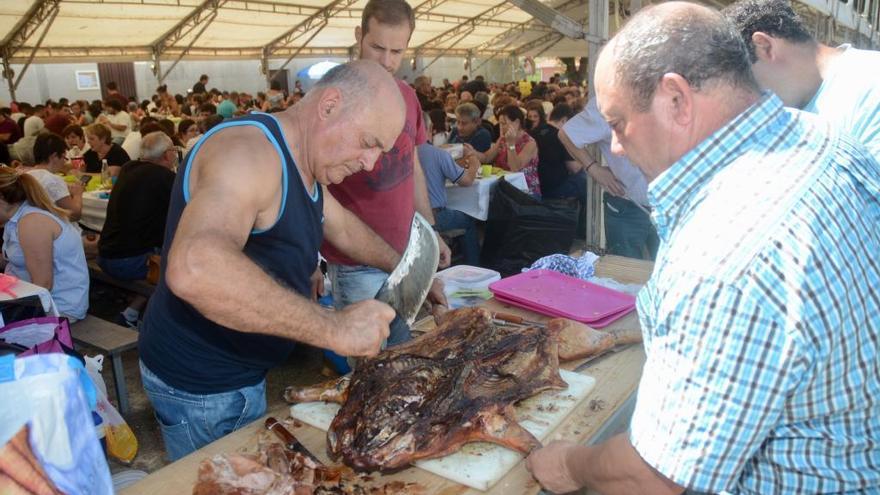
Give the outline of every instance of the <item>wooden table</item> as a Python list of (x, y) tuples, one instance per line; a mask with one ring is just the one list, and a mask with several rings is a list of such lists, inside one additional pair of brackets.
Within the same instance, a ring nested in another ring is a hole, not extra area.
[[(629, 411), (640, 376), (645, 357), (641, 346), (632, 346), (590, 363), (582, 372), (596, 379), (595, 386), (586, 399), (551, 433), (547, 440), (564, 439), (592, 443), (602, 440), (608, 435), (626, 427), (629, 419)], [(195, 482), (199, 463), (204, 459), (219, 454), (252, 450), (256, 447), (257, 433), (263, 426), (263, 418), (240, 430), (236, 431), (161, 469), (121, 492), (125, 495), (185, 494), (190, 493)], [(497, 495), (538, 493), (540, 487), (521, 462), (488, 492), (482, 492), (453, 482), (416, 468), (411, 468), (392, 475), (379, 476), (374, 472), (375, 484), (380, 485), (394, 481), (416, 482), (423, 486), (426, 494), (449, 495), (475, 495), (485, 493)], [(653, 263), (607, 255), (598, 261), (596, 267), (596, 276), (612, 278), (623, 283), (644, 283), (650, 275)], [(293, 432), (302, 443), (325, 462), (329, 462), (326, 452), (326, 433), (304, 424)], [(521, 314), (533, 320), (546, 321), (547, 317), (489, 300), (486, 308)], [(634, 312), (606, 328), (621, 328), (639, 324)], [(289, 407), (280, 407), (268, 413), (280, 419), (289, 417)], [(573, 370), (583, 361), (564, 363), (563, 368)]]

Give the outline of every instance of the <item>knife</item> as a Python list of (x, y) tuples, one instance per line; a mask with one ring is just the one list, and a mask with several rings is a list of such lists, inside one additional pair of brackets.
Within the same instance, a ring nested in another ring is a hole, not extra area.
[(536, 326), (542, 328), (546, 328), (546, 324), (539, 322), (525, 319), (521, 316), (509, 313), (499, 312), (492, 313), (492, 318), (512, 323), (521, 325)]
[(613, 353), (615, 353), (626, 348), (630, 346), (630, 344), (623, 344), (621, 345), (617, 345), (588, 358), (573, 370), (575, 372), (579, 372), (581, 371), (599, 359)]
[(314, 462), (319, 466), (324, 466), (324, 463), (322, 462), (304, 446), (297, 440), (295, 436), (276, 419), (273, 417), (268, 417), (265, 422), (265, 427), (277, 436), (288, 450), (300, 453)]

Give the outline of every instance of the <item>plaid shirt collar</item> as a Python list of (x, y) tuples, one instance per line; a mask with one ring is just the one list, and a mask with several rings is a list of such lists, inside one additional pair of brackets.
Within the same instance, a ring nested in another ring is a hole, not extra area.
[(652, 212), (652, 218), (656, 226), (661, 241), (667, 242), (671, 233), (692, 211), (698, 192), (720, 171), (729, 164), (748, 146), (755, 136), (773, 122), (791, 117), (784, 111), (782, 101), (772, 93), (765, 91), (761, 99), (715, 132), (687, 153), (650, 183), (648, 187), (648, 197)]

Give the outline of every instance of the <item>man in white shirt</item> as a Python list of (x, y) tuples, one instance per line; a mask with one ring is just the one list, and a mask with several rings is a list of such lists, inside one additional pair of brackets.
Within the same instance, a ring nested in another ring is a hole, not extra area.
[(123, 110), (122, 105), (117, 99), (109, 99), (104, 102), (104, 109), (106, 113), (98, 118), (98, 122), (107, 126), (111, 132), (111, 138), (114, 144), (121, 145), (131, 130), (131, 119), (129, 114)]
[(34, 113), (24, 121), (23, 128), (24, 137), (32, 137), (37, 135), (45, 126), (44, 120), (43, 120), (46, 110), (44, 105), (36, 105), (34, 108)]
[(838, 129), (845, 131), (862, 143), (876, 158), (880, 160), (880, 51), (860, 50), (845, 44), (835, 48), (817, 42), (786, 0), (742, 0), (725, 8), (723, 13), (739, 30), (749, 51), (755, 76), (761, 86), (776, 93), (786, 106), (817, 114)]
[[(609, 253), (633, 258), (655, 259), (659, 242), (655, 227), (651, 222), (648, 206), (646, 177), (627, 158), (612, 154), (611, 149), (612, 130), (600, 113), (594, 96), (588, 102), (585, 108), (566, 123), (559, 132), (559, 139), (568, 151), (585, 169), (590, 176), (603, 187), (604, 219), (606, 245)], [(597, 145), (608, 166), (603, 166), (584, 149), (591, 144)]]

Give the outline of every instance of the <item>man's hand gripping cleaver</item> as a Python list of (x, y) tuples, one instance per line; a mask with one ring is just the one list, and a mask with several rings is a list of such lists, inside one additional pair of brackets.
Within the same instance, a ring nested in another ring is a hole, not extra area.
[(375, 298), (390, 305), (407, 324), (412, 324), (429, 291), (439, 260), (439, 247), (435, 232), (425, 218), (415, 212), (411, 227), (409, 240), (398, 264), (379, 290)]

